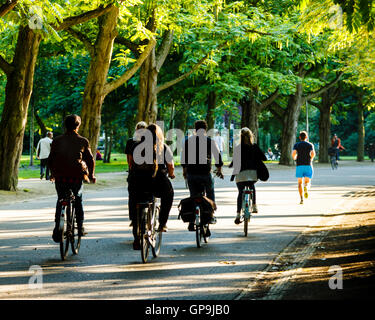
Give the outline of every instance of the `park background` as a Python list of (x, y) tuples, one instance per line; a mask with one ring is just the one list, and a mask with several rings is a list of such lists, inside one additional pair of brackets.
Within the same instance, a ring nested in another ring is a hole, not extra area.
[(133, 135), (136, 121), (164, 121), (166, 130), (177, 128), (185, 132), (192, 128), (195, 120), (204, 118), (210, 127), (226, 132), (246, 126), (252, 130), (261, 148), (280, 152), (279, 164), (290, 166), (295, 165), (290, 155), (299, 130), (307, 130), (318, 152), (316, 161), (327, 164), (331, 135), (336, 133), (345, 149), (341, 154), (342, 159), (368, 160), (368, 146), (375, 141), (375, 115), (373, 111), (375, 87), (375, 42), (374, 31), (375, 3), (369, 0), (344, 1), (336, 0), (299, 1), (279, 0), (249, 1), (179, 1), (137, 0), (127, 1), (49, 0), (1, 0), (0, 5), (0, 190), (17, 190), (18, 178), (39, 177), (34, 155), (37, 142), (50, 130), (56, 136), (63, 133), (63, 121), (66, 115), (76, 113), (82, 116), (81, 134), (89, 139), (92, 150), (101, 149), (105, 159), (97, 163), (97, 172), (125, 171), (127, 166), (124, 154), (126, 141)]

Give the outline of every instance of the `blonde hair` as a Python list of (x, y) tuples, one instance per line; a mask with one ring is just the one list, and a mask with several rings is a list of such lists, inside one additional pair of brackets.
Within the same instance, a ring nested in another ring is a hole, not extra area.
[(241, 129), (241, 145), (242, 143), (250, 145), (254, 144), (254, 136), (252, 132), (249, 128), (245, 127)]
[(158, 169), (158, 164), (160, 159), (163, 159), (164, 147), (164, 135), (162, 129), (156, 124), (151, 123), (147, 128), (147, 129), (151, 131), (153, 137), (153, 141), (154, 161), (154, 172), (153, 177), (155, 177)]

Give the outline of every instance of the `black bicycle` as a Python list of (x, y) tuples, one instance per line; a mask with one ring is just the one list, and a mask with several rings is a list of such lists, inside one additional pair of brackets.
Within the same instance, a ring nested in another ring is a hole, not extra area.
[(75, 198), (71, 190), (67, 196), (60, 200), (61, 205), (59, 226), (60, 242), (60, 251), (61, 259), (65, 260), (68, 254), (69, 244), (71, 245), (71, 250), (74, 255), (78, 254), (80, 248), (81, 242), (81, 236), (79, 233), (77, 221), (75, 211)]
[(202, 197), (198, 197), (194, 199), (195, 205), (195, 214), (194, 227), (196, 235), (196, 243), (198, 248), (201, 248), (202, 238), (205, 243), (209, 242), (207, 240), (210, 235), (208, 219), (202, 219), (201, 210), (201, 204), (203, 200)]
[(159, 219), (160, 206), (156, 202), (154, 196), (149, 196), (150, 200), (143, 202), (137, 203), (137, 233), (139, 237), (140, 241), (141, 251), (141, 256), (143, 263), (147, 262), (149, 253), (149, 249), (151, 246), (153, 257), (155, 258), (159, 255), (161, 247), (162, 237), (162, 230), (157, 229), (157, 223)]
[(330, 161), (332, 169), (333, 170), (338, 169), (338, 162), (336, 156), (337, 155), (330, 155)]

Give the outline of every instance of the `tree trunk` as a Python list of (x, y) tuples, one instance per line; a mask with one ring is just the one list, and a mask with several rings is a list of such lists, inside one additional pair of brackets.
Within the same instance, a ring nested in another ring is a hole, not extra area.
[(214, 109), (215, 111), (217, 97), (216, 93), (214, 91), (210, 91), (208, 95), (207, 106), (207, 110), (206, 119), (208, 130), (212, 129), (214, 128), (215, 120)]
[(296, 133), (298, 124), (298, 120), (300, 113), (302, 102), (302, 96), (303, 90), (302, 83), (298, 83), (296, 87), (296, 93), (289, 98), (288, 105), (285, 115), (284, 120), (282, 133), (281, 150), (280, 164), (289, 166), (293, 165), (292, 150), (296, 140)]
[(145, 121), (147, 123), (152, 123), (156, 121), (157, 117), (157, 95), (156, 90), (158, 78), (158, 73), (156, 68), (155, 51), (155, 47), (142, 65), (140, 72), (139, 83), (139, 94), (138, 105), (137, 122), (141, 121)]
[(0, 189), (16, 191), (18, 182), (18, 169), (23, 146), (23, 140), (27, 117), (29, 103), (32, 92), (34, 72), (41, 39), (40, 35), (33, 32), (28, 26), (20, 27), (12, 66), (12, 70), (7, 76), (7, 82), (5, 92), (5, 101), (0, 126)]
[[(30, 148), (29, 146), (30, 152), (30, 159), (29, 166), (33, 166), (34, 164), (34, 126), (34, 108), (33, 101), (32, 101), (31, 105), (30, 116)], [(31, 99), (33, 100), (35, 99)]]
[(260, 109), (254, 98), (250, 98), (252, 99), (243, 99), (240, 103), (242, 110), (241, 123), (241, 127), (248, 127), (252, 132), (254, 136), (254, 141), (256, 142), (258, 138), (259, 125), (258, 120), (259, 113)]
[(363, 97), (361, 96), (357, 107), (358, 115), (358, 138), (357, 157), (357, 161), (361, 162), (364, 161), (364, 147), (365, 137), (364, 116), (364, 112)]
[(319, 125), (319, 163), (329, 163), (328, 148), (330, 147), (331, 129), (331, 118), (330, 120), (331, 114), (332, 106), (329, 95), (329, 90), (322, 95), (322, 102), (319, 108), (320, 112)]
[(104, 88), (106, 82), (112, 56), (113, 46), (114, 40), (117, 34), (116, 28), (119, 10), (115, 5), (109, 12), (103, 15), (98, 18), (99, 26), (99, 32), (95, 43), (94, 54), (91, 59), (89, 71), (87, 76), (83, 99), (82, 112), (81, 110), (82, 124), (80, 130), (80, 134), (89, 140), (92, 152), (96, 152), (100, 133), (101, 117), (101, 111), (103, 102), (105, 97)]

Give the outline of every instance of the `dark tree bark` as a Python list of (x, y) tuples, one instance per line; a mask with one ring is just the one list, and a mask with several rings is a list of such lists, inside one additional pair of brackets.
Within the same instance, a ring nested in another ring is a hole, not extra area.
[(357, 161), (361, 162), (364, 161), (364, 156), (365, 150), (364, 146), (365, 142), (365, 136), (364, 115), (364, 110), (365, 106), (363, 100), (363, 94), (360, 94), (358, 98), (357, 110), (358, 118), (358, 138), (357, 157)]
[(260, 113), (266, 108), (272, 104), (279, 96), (278, 90), (277, 90), (267, 98), (261, 102), (257, 102), (255, 98), (258, 92), (254, 92), (254, 95), (241, 99), (240, 104), (242, 109), (241, 122), (241, 127), (248, 127), (253, 133), (255, 141), (257, 141), (259, 128), (258, 118)]
[[(5, 90), (5, 100), (4, 107), (0, 123), (0, 189), (5, 190), (16, 190), (18, 182), (18, 169), (23, 146), (23, 139), (25, 128), (27, 121), (27, 113), (33, 87), (33, 80), (35, 68), (41, 40), (41, 35), (33, 31), (27, 26), (20, 26), (18, 36), (12, 63), (7, 62), (0, 54), (0, 69), (7, 75), (7, 82)], [(83, 22), (101, 14), (106, 9), (100, 8), (75, 17), (68, 18), (55, 28), (59, 30), (64, 29), (63, 24), (71, 25)]]
[[(153, 49), (148, 57), (143, 64), (140, 70), (139, 91), (137, 121), (145, 121), (149, 123), (155, 122), (157, 118), (157, 93), (158, 75), (170, 51), (171, 46), (173, 42), (173, 30), (168, 30), (164, 35), (161, 45), (157, 49)], [(155, 28), (152, 24), (151, 29)]]
[(331, 113), (332, 107), (335, 102), (336, 101), (340, 91), (339, 87), (332, 87), (325, 92), (321, 95), (322, 99), (320, 104), (309, 102), (318, 108), (320, 112), (319, 125), (319, 163), (328, 163), (329, 161), (328, 148), (330, 147), (331, 135)]
[(216, 92), (212, 91), (210, 91), (208, 95), (207, 102), (207, 108), (206, 119), (208, 130), (212, 129), (214, 128), (215, 120), (214, 110), (215, 110), (217, 98)]
[(18, 169), (22, 152), (24, 132), (27, 119), (28, 108), (33, 86), (33, 79), (39, 47), (41, 40), (41, 36), (33, 31), (28, 26), (20, 27), (13, 62), (6, 67), (7, 82), (5, 90), (5, 100), (3, 112), (0, 124), (0, 189), (16, 191), (18, 182)]
[(99, 30), (95, 45), (94, 46), (94, 54), (91, 59), (90, 66), (88, 73), (84, 92), (82, 110), (81, 109), (82, 124), (80, 130), (81, 135), (89, 139), (92, 151), (95, 152), (97, 147), (100, 132), (101, 118), (101, 109), (105, 96), (103, 93), (106, 82), (112, 54), (114, 40), (117, 36), (116, 29), (119, 11), (117, 7), (113, 6), (111, 10), (107, 13), (98, 18)]

